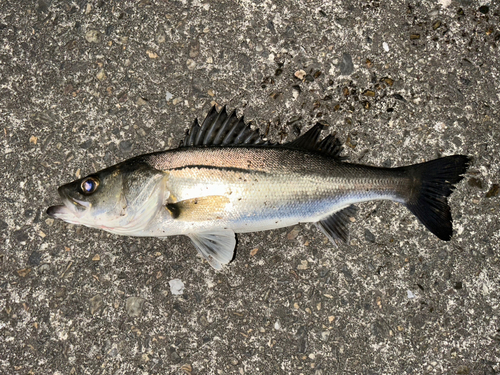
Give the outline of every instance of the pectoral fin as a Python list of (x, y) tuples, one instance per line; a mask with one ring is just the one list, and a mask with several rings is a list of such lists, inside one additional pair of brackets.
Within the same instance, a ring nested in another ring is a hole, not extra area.
[(214, 230), (216, 231), (189, 234), (188, 236), (204, 259), (205, 258), (214, 269), (220, 270), (222, 266), (228, 263), (233, 259), (236, 242), (235, 233), (229, 229)]
[(211, 196), (189, 199), (173, 203), (167, 203), (165, 207), (170, 213), (173, 218), (178, 220), (193, 221), (200, 221), (215, 220), (223, 218), (226, 206), (229, 202), (229, 198), (221, 195), (219, 196)]
[(318, 227), (330, 240), (333, 244), (338, 245), (340, 242), (347, 243), (349, 238), (349, 232), (347, 226), (350, 221), (350, 218), (354, 216), (357, 210), (356, 207), (351, 205), (352, 206), (347, 207), (320, 221), (316, 223)]

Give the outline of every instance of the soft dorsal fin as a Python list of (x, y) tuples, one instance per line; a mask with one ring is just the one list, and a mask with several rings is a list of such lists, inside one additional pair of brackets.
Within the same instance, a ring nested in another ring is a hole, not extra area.
[(220, 270), (222, 266), (230, 262), (234, 255), (234, 251), (236, 244), (236, 240), (235, 233), (229, 229), (218, 229), (208, 232), (197, 233), (189, 234), (188, 236), (204, 259), (206, 259), (211, 266), (215, 269)]
[(209, 146), (218, 145), (225, 146), (242, 145), (246, 144), (250, 145), (267, 144), (261, 137), (258, 130), (252, 130), (249, 126), (245, 124), (243, 116), (238, 118), (235, 111), (228, 115), (225, 105), (219, 113), (213, 105), (200, 127), (197, 120), (194, 121), (189, 133), (184, 140), (184, 146)]
[(288, 147), (306, 150), (317, 150), (318, 141), (322, 131), (325, 127), (322, 123), (317, 123), (305, 133), (294, 140), (285, 144)]
[(334, 136), (330, 134), (321, 141), (319, 143), (317, 146), (317, 150), (321, 151), (323, 153), (331, 156), (338, 161), (346, 160), (346, 157), (340, 155), (343, 149), (342, 144), (339, 139)]
[(324, 154), (332, 157), (338, 161), (345, 160), (340, 155), (342, 148), (341, 142), (333, 135), (329, 135), (319, 142), (319, 140), (322, 130), (327, 127), (319, 122), (311, 128), (305, 133), (295, 140), (283, 145), (285, 147), (313, 151), (318, 151)]
[(349, 239), (349, 232), (347, 226), (352, 216), (353, 218), (357, 210), (356, 207), (351, 205), (316, 223), (318, 227), (330, 240), (333, 244), (338, 245), (342, 242), (347, 243)]

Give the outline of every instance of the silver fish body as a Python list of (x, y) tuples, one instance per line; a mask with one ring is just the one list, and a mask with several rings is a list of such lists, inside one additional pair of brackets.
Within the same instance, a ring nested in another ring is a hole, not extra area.
[(70, 222), (98, 228), (122, 235), (162, 237), (177, 235), (188, 235), (200, 253), (217, 270), (232, 259), (235, 246), (235, 233), (261, 231), (294, 225), (303, 222), (314, 222), (335, 243), (348, 241), (347, 223), (354, 212), (352, 204), (373, 200), (392, 200), (406, 205), (426, 227), (443, 240), (449, 240), (452, 232), (451, 217), (447, 199), (467, 168), (469, 161), (467, 156), (455, 155), (416, 165), (397, 168), (382, 168), (346, 163), (339, 156), (341, 149), (338, 140), (331, 136), (319, 141), (322, 125), (318, 124), (295, 141), (282, 145), (268, 144), (233, 114), (229, 116), (224, 109), (219, 113), (213, 107), (201, 127), (195, 122), (185, 141), (185, 147), (139, 156), (58, 188), (65, 205), (49, 207), (49, 215)]
[(182, 214), (171, 222), (167, 222), (172, 213), (164, 209), (160, 218), (141, 235), (157, 236), (179, 234), (188, 234), (193, 231), (208, 230), (221, 227), (228, 228), (237, 233), (272, 229), (289, 226), (302, 222), (317, 222), (354, 203), (377, 199), (388, 199), (402, 202), (409, 193), (410, 177), (401, 170), (379, 168), (335, 162), (328, 157), (298, 150), (266, 147), (189, 148), (187, 149), (150, 155), (146, 159), (153, 167), (166, 173), (166, 188), (170, 195), (166, 204), (194, 200), (204, 200), (195, 213)]

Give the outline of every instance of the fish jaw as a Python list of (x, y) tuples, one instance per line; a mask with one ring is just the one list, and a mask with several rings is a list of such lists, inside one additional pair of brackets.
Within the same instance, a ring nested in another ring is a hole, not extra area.
[(66, 205), (62, 205), (50, 206), (47, 210), (47, 214), (53, 218), (62, 220), (69, 223), (76, 224), (80, 224), (80, 218), (76, 214), (75, 210), (69, 207), (72, 206)]
[(91, 207), (91, 203), (72, 197), (66, 193), (70, 190), (66, 187), (74, 184), (73, 183), (65, 185), (58, 188), (58, 193), (64, 203), (61, 205), (52, 206), (47, 209), (47, 214), (52, 217), (58, 219), (62, 220), (69, 223), (76, 224), (82, 224), (82, 217), (89, 211)]

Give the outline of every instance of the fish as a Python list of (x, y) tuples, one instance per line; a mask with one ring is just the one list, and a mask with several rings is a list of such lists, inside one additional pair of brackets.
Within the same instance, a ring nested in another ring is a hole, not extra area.
[(404, 205), (427, 229), (441, 240), (450, 241), (453, 232), (451, 211), (448, 198), (467, 171), (472, 158), (465, 155), (452, 155), (413, 165), (389, 168), (349, 163), (342, 155), (342, 145), (339, 139), (331, 134), (321, 139), (321, 133), (329, 126), (318, 122), (301, 136), (287, 143), (273, 143), (264, 138), (233, 111), (229, 114), (225, 106), (219, 110), (213, 105), (201, 125), (196, 118), (179, 148), (137, 156), (59, 187), (58, 192), (63, 204), (49, 207), (46, 214), (66, 222), (103, 230), (120, 235), (163, 238), (176, 235), (188, 236), (201, 256), (215, 269), (219, 270), (233, 260), (236, 246), (236, 234), (269, 230), (291, 226), (301, 223), (315, 223), (319, 229), (336, 246), (349, 242), (348, 226), (356, 212), (356, 203), (377, 200), (390, 200)]

